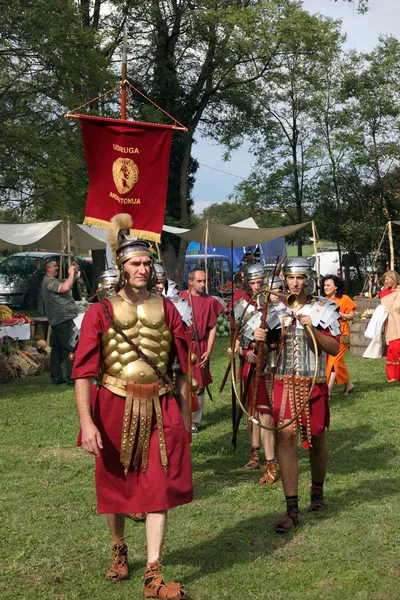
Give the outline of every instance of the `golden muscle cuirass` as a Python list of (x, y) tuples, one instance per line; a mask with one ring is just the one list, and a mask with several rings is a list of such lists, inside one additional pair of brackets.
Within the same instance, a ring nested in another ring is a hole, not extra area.
[[(163, 300), (157, 295), (151, 294), (150, 299), (145, 303), (138, 306), (131, 304), (118, 295), (108, 299), (113, 309), (113, 320), (131, 341), (141, 349), (158, 368), (162, 374), (166, 374), (172, 335), (166, 324), (163, 307)], [(126, 381), (132, 381), (138, 383), (153, 383), (160, 380), (153, 368), (146, 363), (121, 336), (110, 326), (102, 337), (102, 354), (105, 373)], [(118, 392), (113, 386), (105, 385), (112, 391)]]

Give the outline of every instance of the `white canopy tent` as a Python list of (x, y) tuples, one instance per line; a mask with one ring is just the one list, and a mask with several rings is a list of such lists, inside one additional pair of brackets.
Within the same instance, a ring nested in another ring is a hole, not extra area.
[(290, 226), (271, 228), (258, 228), (254, 220), (251, 218), (234, 225), (227, 225), (216, 223), (206, 220), (191, 230), (176, 228), (164, 226), (163, 230), (174, 234), (189, 241), (193, 241), (207, 245), (212, 245), (230, 247), (233, 240), (234, 247), (261, 244), (281, 237), (285, 237), (290, 235), (312, 223), (308, 222)]
[[(0, 250), (11, 249), (21, 247), (26, 250), (41, 249), (48, 251), (60, 252), (62, 242), (62, 238), (63, 220), (56, 221), (22, 224), (0, 224)], [(97, 228), (92, 228), (77, 224), (70, 220), (70, 245), (78, 252), (85, 252), (91, 250), (101, 250), (106, 248), (106, 240), (108, 232), (104, 231), (104, 239), (100, 236), (98, 232), (90, 232), (91, 229), (102, 231)]]

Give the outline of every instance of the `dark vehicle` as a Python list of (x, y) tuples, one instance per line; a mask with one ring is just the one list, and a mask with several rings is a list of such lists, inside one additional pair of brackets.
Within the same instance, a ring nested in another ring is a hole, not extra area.
[[(208, 286), (208, 293), (212, 295), (219, 295), (219, 287), (232, 280), (231, 261), (227, 256), (213, 254), (207, 256)], [(185, 289), (187, 288), (188, 278), (188, 273), (194, 269), (206, 270), (205, 264), (206, 262), (204, 253), (203, 255), (187, 255), (185, 258), (184, 275), (183, 284)]]
[[(17, 305), (27, 309), (38, 309), (43, 313), (41, 285), (44, 274), (44, 266), (48, 259), (54, 259), (59, 263), (60, 257), (60, 253), (48, 252), (22, 252), (9, 256), (0, 262), (0, 304)], [(88, 289), (88, 293), (91, 294), (92, 275), (93, 267), (91, 262), (79, 257), (78, 259), (79, 267), (83, 281)], [(75, 282), (73, 290), (73, 296), (77, 301), (80, 297), (77, 285)], [(63, 273), (65, 278), (67, 272), (67, 257), (63, 255)]]

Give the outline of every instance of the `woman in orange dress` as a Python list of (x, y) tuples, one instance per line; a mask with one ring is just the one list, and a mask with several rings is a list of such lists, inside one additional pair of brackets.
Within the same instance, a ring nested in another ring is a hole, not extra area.
[(324, 295), (329, 299), (333, 301), (339, 306), (340, 324), (341, 328), (340, 349), (339, 353), (335, 357), (328, 355), (327, 360), (326, 376), (328, 383), (329, 395), (330, 397), (335, 383), (339, 385), (344, 384), (344, 396), (354, 391), (355, 387), (350, 379), (347, 367), (344, 360), (345, 354), (349, 346), (350, 340), (350, 321), (354, 319), (356, 305), (350, 297), (344, 294), (345, 285), (343, 279), (334, 275), (328, 275), (323, 278), (321, 287), (324, 291)]

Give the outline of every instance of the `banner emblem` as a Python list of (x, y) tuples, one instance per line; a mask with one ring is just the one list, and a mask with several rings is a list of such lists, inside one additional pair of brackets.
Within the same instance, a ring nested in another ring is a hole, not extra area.
[(139, 178), (139, 170), (135, 162), (129, 158), (122, 158), (120, 157), (115, 160), (112, 167), (113, 180), (119, 194), (126, 194), (132, 191), (136, 184)]

